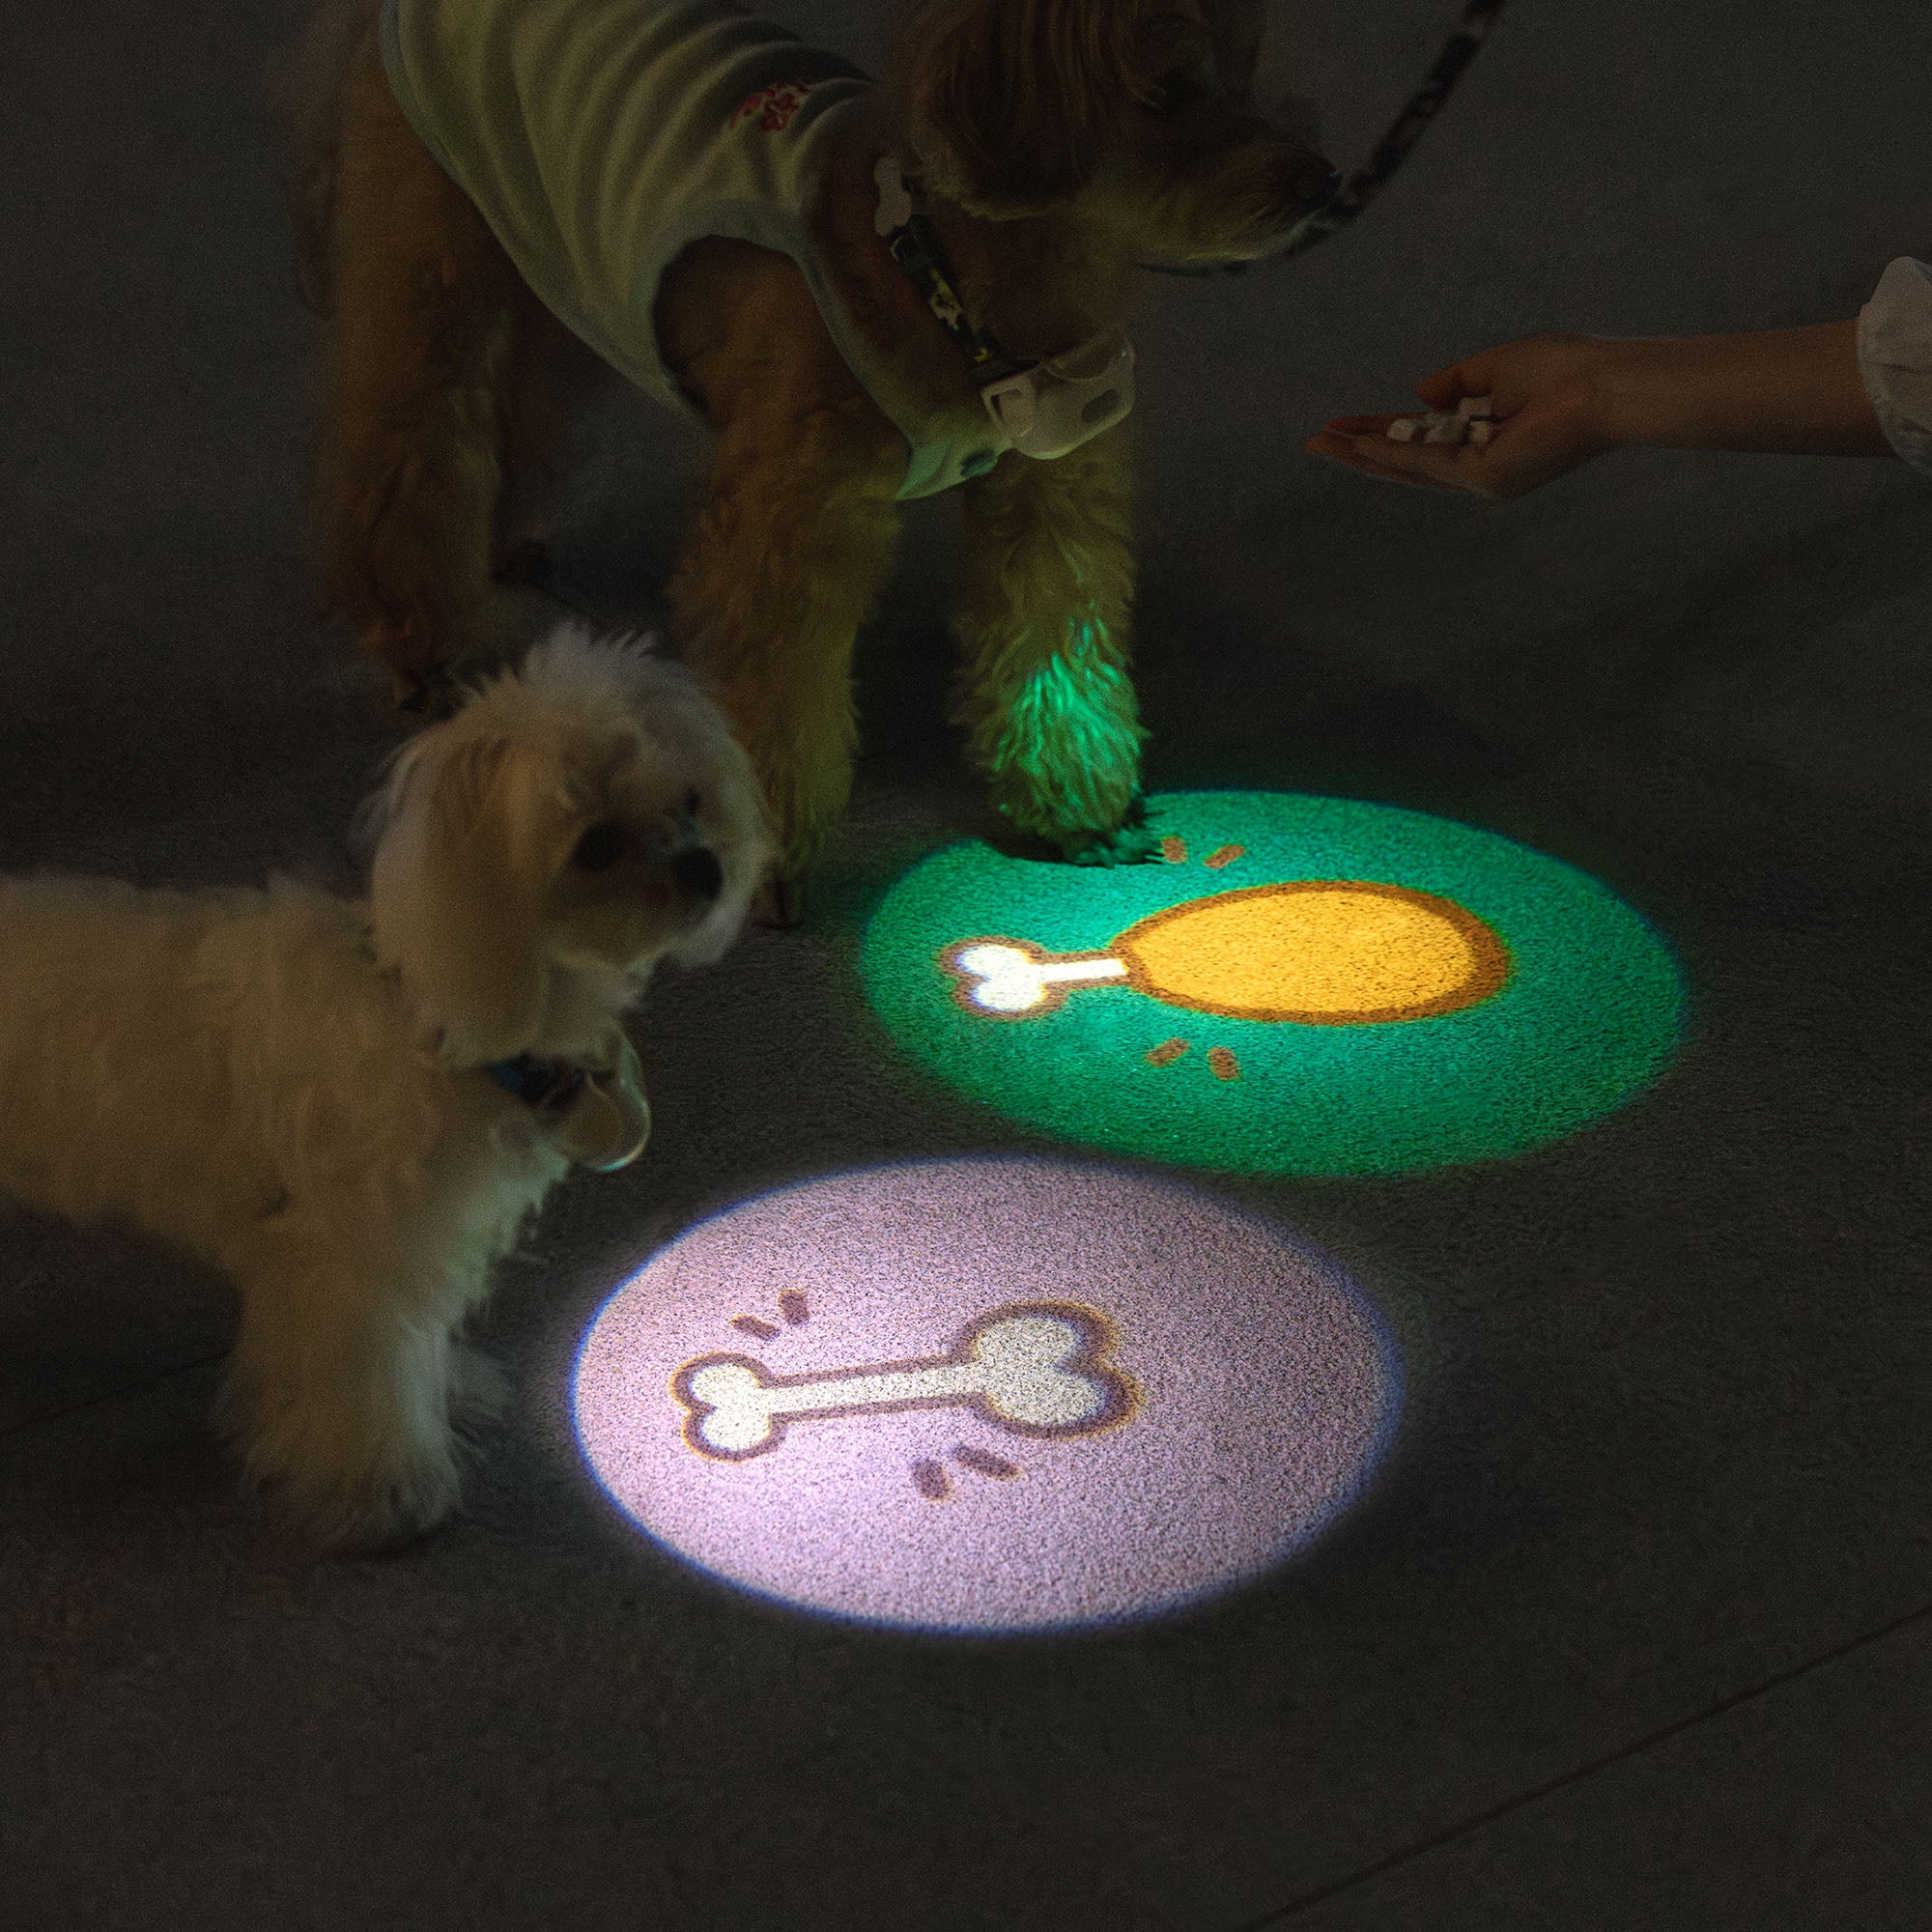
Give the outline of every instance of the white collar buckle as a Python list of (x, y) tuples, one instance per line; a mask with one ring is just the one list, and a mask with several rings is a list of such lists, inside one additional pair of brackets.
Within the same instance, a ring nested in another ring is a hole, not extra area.
[(1135, 353), (1124, 331), (1115, 328), (1063, 355), (986, 385), (980, 394), (993, 419), (1019, 454), (1047, 462), (1067, 455), (1123, 420), (1133, 408)]

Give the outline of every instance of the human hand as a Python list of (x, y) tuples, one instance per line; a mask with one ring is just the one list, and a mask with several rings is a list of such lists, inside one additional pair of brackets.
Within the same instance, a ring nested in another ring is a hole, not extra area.
[(1494, 428), (1486, 442), (1451, 443), (1393, 440), (1386, 435), (1394, 414), (1334, 418), (1307, 441), (1307, 450), (1390, 481), (1506, 497), (1521, 496), (1626, 440), (1619, 434), (1611, 405), (1616, 354), (1626, 345), (1581, 334), (1544, 334), (1494, 347), (1441, 370), (1417, 385), (1416, 393), (1432, 411), (1453, 411), (1464, 397), (1492, 397)]

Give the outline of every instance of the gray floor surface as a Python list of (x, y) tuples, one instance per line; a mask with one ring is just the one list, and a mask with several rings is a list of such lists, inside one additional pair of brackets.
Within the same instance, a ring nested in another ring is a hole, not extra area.
[[(1408, 1364), (1409, 1406), (1373, 1492), (1301, 1560), (1240, 1594), (1173, 1621), (1081, 1637), (965, 1644), (815, 1622), (702, 1580), (633, 1534), (582, 1471), (562, 1406), (573, 1341), (622, 1265), (707, 1210), (775, 1183), (906, 1154), (1038, 1145), (902, 1071), (854, 992), (855, 913), (911, 857), (984, 826), (944, 722), (945, 516), (925, 510), (862, 666), (867, 742), (858, 805), (813, 918), (656, 992), (639, 1031), (660, 1137), (638, 1170), (557, 1195), (490, 1318), (522, 1394), (460, 1526), (395, 1562), (303, 1566), (235, 1495), (205, 1418), (231, 1316), (220, 1285), (121, 1236), (0, 1222), (0, 1920), (14, 1927), (998, 1928), (996, 1932), (1920, 1927), (1932, 1921), (1932, 1562), (1925, 866), (1932, 490), (1898, 464), (1623, 454), (1510, 506), (1380, 488), (1299, 453), (1323, 416), (1404, 403), (1409, 383), (1462, 352), (1546, 327), (1662, 334), (1848, 316), (1893, 254), (1932, 252), (1932, 14), (1915, 0), (1834, 8), (1520, 0), (1448, 115), (1372, 217), (1298, 265), (1239, 282), (1161, 289), (1143, 325), (1146, 567), (1140, 670), (1156, 785), (1262, 784), (1391, 801), (1489, 827), (1593, 872), (1658, 923), (1694, 988), (1691, 1037), (1662, 1083), (1594, 1129), (1519, 1160), (1398, 1179), (1227, 1185), (1345, 1260), (1388, 1313)], [(315, 327), (298, 305), (254, 81), (275, 22), (236, 0), (101, 0), (0, 14), (0, 862), (202, 882), (342, 864), (347, 815), (397, 726), (315, 610), (298, 527)], [(556, 582), (604, 617), (650, 618), (692, 484), (679, 433), (611, 385), (584, 426)], [(1448, 10), (1430, 0), (1305, 0), (1287, 24), (1336, 155), (1353, 163), (1431, 57)], [(779, 16), (869, 58), (882, 9), (795, 0)]]

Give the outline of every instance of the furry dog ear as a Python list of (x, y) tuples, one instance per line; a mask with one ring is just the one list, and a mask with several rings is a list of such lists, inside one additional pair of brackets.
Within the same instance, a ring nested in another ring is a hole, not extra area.
[(709, 915), (669, 948), (667, 957), (686, 967), (715, 963), (738, 937), (752, 899), (777, 853), (766, 806), (753, 768), (722, 711), (686, 667), (648, 657), (634, 664), (636, 697), (653, 737), (668, 750), (675, 749), (698, 781), (697, 831), (723, 868), (723, 883)]
[(397, 972), (416, 1004), (430, 1043), (446, 1065), (474, 1066), (523, 1052), (539, 1027), (543, 993), (546, 872), (534, 847), (541, 812), (535, 790), (542, 777), (517, 747), (497, 737), (464, 732), (460, 717), (405, 747), (370, 814), (379, 834), (372, 869), (371, 905), (378, 960)]
[(1137, 89), (1128, 62), (1138, 8), (1124, 0), (930, 0), (914, 10), (895, 46), (893, 83), (921, 152), (920, 162), (942, 189), (967, 207), (995, 216), (1026, 214), (1065, 201), (1085, 184), (1094, 167), (1110, 121)]

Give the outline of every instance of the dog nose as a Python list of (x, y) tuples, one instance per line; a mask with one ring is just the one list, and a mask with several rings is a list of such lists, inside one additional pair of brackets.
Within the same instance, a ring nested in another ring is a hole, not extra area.
[(1334, 200), (1342, 185), (1343, 177), (1338, 169), (1321, 157), (1315, 156), (1296, 172), (1291, 183), (1292, 191), (1299, 205), (1307, 212), (1313, 213), (1326, 207)]
[(694, 896), (705, 899), (715, 899), (722, 892), (724, 880), (723, 867), (714, 852), (707, 847), (696, 846), (681, 853), (672, 861), (670, 869), (678, 885)]

